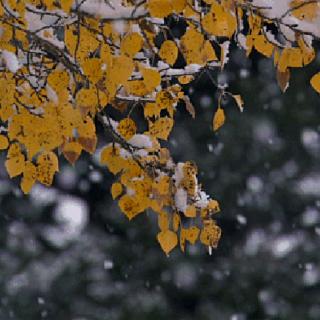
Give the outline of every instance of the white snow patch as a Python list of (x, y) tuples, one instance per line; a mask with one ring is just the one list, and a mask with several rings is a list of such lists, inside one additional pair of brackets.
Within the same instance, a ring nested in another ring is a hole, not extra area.
[(175, 205), (178, 210), (182, 212), (185, 212), (187, 207), (187, 191), (182, 188), (178, 188), (175, 194)]
[(184, 164), (182, 163), (178, 163), (176, 166), (174, 175), (173, 176), (174, 182), (175, 180), (175, 185), (178, 186), (184, 177), (183, 170), (183, 168)]
[(17, 56), (12, 52), (5, 50), (3, 50), (2, 53), (2, 58), (6, 66), (9, 70), (10, 72), (15, 73), (19, 70), (20, 66)]
[(135, 134), (129, 141), (128, 139), (128, 143), (134, 146), (135, 147), (140, 148), (144, 148), (149, 149), (147, 148), (152, 148), (152, 142), (149, 136), (142, 134)]

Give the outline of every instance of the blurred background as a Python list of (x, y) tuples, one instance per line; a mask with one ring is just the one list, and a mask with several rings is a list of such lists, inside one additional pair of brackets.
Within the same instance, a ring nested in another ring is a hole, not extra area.
[(167, 259), (156, 241), (157, 226), (154, 214), (148, 213), (129, 222), (119, 210), (109, 193), (113, 179), (106, 169), (99, 166), (98, 157), (91, 159), (83, 155), (74, 168), (63, 161), (54, 185), (51, 189), (37, 185), (27, 197), (22, 195), (17, 180), (9, 180), (4, 167), (4, 155), (0, 154), (0, 320), (14, 319), (19, 320), (57, 319), (62, 320), (133, 320), (192, 319), (243, 320), (286, 319), (295, 320), (320, 318), (320, 98), (309, 86), (309, 78), (320, 66), (320, 58), (308, 68), (293, 71), (290, 86), (283, 95), (276, 84), (273, 62), (257, 57), (247, 60), (242, 52), (235, 50), (225, 71), (221, 75), (212, 74), (221, 83), (228, 82), (230, 91), (241, 94), (245, 102), (245, 111), (241, 114), (233, 101), (224, 101), (227, 123), (215, 135), (211, 128), (213, 115), (216, 108), (215, 88), (205, 74), (186, 88), (197, 111), (196, 119), (192, 120), (183, 105), (179, 105), (170, 147), (175, 160), (193, 160), (198, 164), (202, 185), (221, 205), (222, 211), (217, 220), (224, 233), (218, 248), (210, 257), (202, 245), (190, 246), (185, 254), (176, 249)]

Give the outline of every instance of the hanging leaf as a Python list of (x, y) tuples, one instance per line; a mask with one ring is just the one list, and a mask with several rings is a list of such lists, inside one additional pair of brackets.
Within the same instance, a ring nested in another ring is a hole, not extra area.
[(316, 74), (311, 78), (310, 82), (311, 84), (311, 85), (314, 89), (315, 90), (319, 93), (320, 93), (320, 72)]
[(277, 81), (280, 88), (282, 92), (285, 92), (289, 86), (290, 76), (290, 69), (286, 69), (284, 72), (277, 70)]
[(216, 112), (213, 119), (213, 130), (216, 131), (225, 123), (225, 115), (224, 110), (220, 107), (219, 107)]
[(135, 134), (137, 129), (136, 126), (135, 122), (130, 118), (125, 118), (120, 121), (117, 130), (118, 128), (118, 131), (124, 139), (129, 140)]
[(196, 115), (196, 112), (194, 107), (189, 97), (184, 95), (183, 97), (183, 101), (185, 102), (186, 109), (192, 117), (194, 119)]
[(234, 99), (237, 105), (241, 112), (243, 112), (244, 107), (243, 109), (243, 107), (244, 103), (242, 98), (241, 95), (232, 95), (232, 96)]
[(123, 192), (123, 188), (121, 183), (117, 182), (115, 183), (113, 183), (111, 189), (111, 194), (113, 199), (115, 199), (119, 197)]
[(178, 239), (176, 233), (170, 230), (164, 230), (166, 231), (161, 231), (157, 236), (158, 242), (159, 242), (162, 249), (167, 255), (176, 247), (178, 243)]

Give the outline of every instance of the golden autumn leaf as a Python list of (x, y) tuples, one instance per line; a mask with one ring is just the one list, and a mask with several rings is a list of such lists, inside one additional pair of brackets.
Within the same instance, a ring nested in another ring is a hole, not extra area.
[(160, 139), (167, 140), (170, 134), (173, 127), (173, 121), (171, 118), (167, 117), (162, 117), (164, 118), (160, 118), (153, 123), (149, 124), (149, 131), (151, 135), (155, 137)]
[(171, 4), (173, 9), (175, 12), (179, 12), (183, 11), (186, 7), (188, 2), (188, 0), (171, 0)]
[(157, 238), (158, 242), (159, 242), (162, 249), (167, 255), (177, 246), (178, 242), (178, 238), (175, 232), (174, 232), (170, 230), (166, 230), (159, 233), (158, 232)]
[(179, 214), (175, 212), (173, 215), (172, 221), (172, 225), (173, 231), (177, 232), (179, 228), (181, 221), (180, 215)]
[(216, 131), (225, 123), (225, 114), (223, 109), (219, 107), (216, 112), (213, 119), (213, 130)]
[(186, 110), (187, 110), (192, 117), (194, 119), (196, 115), (196, 112), (194, 107), (189, 97), (184, 95), (182, 99), (185, 103)]
[(78, 136), (78, 141), (84, 150), (92, 154), (95, 151), (97, 142), (96, 129), (93, 121), (91, 117), (87, 116), (81, 123), (77, 128)]
[(204, 245), (216, 248), (221, 236), (221, 230), (218, 226), (213, 223), (203, 227), (205, 228), (203, 228), (201, 231), (200, 236), (200, 240)]
[(148, 3), (148, 9), (152, 17), (163, 18), (167, 16), (172, 13), (173, 9), (171, 2), (171, 0), (149, 0)]
[(313, 76), (310, 81), (311, 85), (314, 89), (315, 90), (319, 93), (320, 93), (320, 72), (319, 72)]
[(116, 174), (120, 172), (120, 171), (124, 169), (125, 161), (120, 155), (120, 153), (119, 148), (109, 145), (102, 150), (100, 157), (100, 162), (102, 165), (106, 165), (111, 173)]
[(189, 218), (195, 218), (197, 215), (196, 207), (193, 205), (189, 205), (184, 213), (185, 216)]
[(130, 220), (137, 216), (138, 214), (142, 213), (145, 209), (146, 208), (136, 197), (125, 194), (125, 195), (122, 196), (119, 201), (119, 206), (121, 210), (127, 217)]
[(293, 16), (301, 20), (312, 21), (314, 21), (319, 15), (320, 17), (320, 10), (319, 3), (313, 2), (312, 1), (308, 3), (308, 1), (302, 0), (291, 0), (290, 5), (291, 11)]
[(113, 199), (115, 199), (119, 197), (123, 192), (123, 188), (121, 183), (117, 182), (115, 183), (113, 183), (111, 189), (111, 194)]
[(282, 92), (285, 92), (289, 86), (290, 74), (290, 69), (286, 69), (285, 71), (281, 72), (278, 69), (277, 72), (277, 81), (280, 88)]
[(26, 161), (25, 167), (23, 173), (23, 177), (20, 185), (22, 190), (24, 194), (28, 194), (36, 181), (37, 177), (37, 169), (35, 165), (32, 162), (28, 161), (27, 163)]
[(188, 240), (191, 244), (195, 244), (199, 236), (200, 232), (199, 228), (195, 226), (193, 226), (189, 228), (184, 230), (186, 240)]
[(68, 161), (69, 161), (73, 166), (80, 156), (82, 151), (82, 147), (81, 144), (75, 141), (70, 141), (72, 142), (66, 142), (68, 143), (64, 144), (62, 150), (63, 154)]
[(58, 171), (59, 171), (58, 159), (55, 153), (51, 152), (47, 152), (40, 155), (37, 159), (37, 180), (41, 183), (47, 186), (48, 186), (52, 185), (54, 174)]
[(223, 6), (217, 3), (213, 3), (210, 12), (206, 14), (202, 20), (202, 25), (205, 31), (213, 35), (217, 36), (226, 37), (230, 38), (236, 30), (237, 24), (236, 16), (224, 10)]
[(175, 42), (171, 40), (167, 40), (163, 42), (159, 51), (159, 55), (162, 60), (171, 65), (172, 65), (176, 62), (178, 55), (178, 50), (177, 46)]
[(129, 140), (135, 134), (137, 129), (136, 126), (135, 122), (130, 118), (125, 118), (120, 121), (117, 129), (120, 134), (124, 139)]
[(273, 53), (274, 49), (274, 45), (264, 36), (266, 35), (258, 35), (254, 37), (254, 46), (256, 50), (262, 54), (267, 57), (271, 57)]
[(11, 178), (12, 178), (19, 175), (24, 171), (25, 167), (25, 157), (22, 153), (18, 143), (15, 143), (10, 145), (7, 156), (7, 160), (5, 162), (5, 166), (10, 177)]
[(244, 103), (242, 98), (241, 95), (232, 95), (232, 96), (236, 103), (240, 111), (243, 112), (244, 107), (243, 109), (243, 107)]
[(125, 36), (125, 37), (121, 42), (121, 48), (120, 46), (121, 53), (130, 57), (132, 57), (134, 56), (142, 49), (144, 40), (140, 34), (136, 32), (134, 32)]
[(170, 224), (169, 220), (168, 213), (164, 212), (165, 211), (160, 211), (158, 214), (158, 224), (159, 228), (161, 231), (165, 231), (169, 229), (169, 224)]
[(194, 76), (192, 75), (182, 75), (184, 76), (179, 76), (178, 79), (179, 83), (180, 83), (184, 85), (189, 83), (194, 80)]
[(142, 68), (141, 73), (143, 77), (145, 86), (148, 93), (151, 92), (157, 88), (161, 83), (161, 76), (158, 70), (157, 69), (149, 68)]
[(4, 150), (8, 148), (9, 147), (9, 143), (8, 138), (4, 135), (0, 134), (0, 150)]

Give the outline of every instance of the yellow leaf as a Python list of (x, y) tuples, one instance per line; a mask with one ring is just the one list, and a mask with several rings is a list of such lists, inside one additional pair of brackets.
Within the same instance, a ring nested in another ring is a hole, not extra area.
[(172, 65), (176, 62), (178, 55), (178, 49), (174, 41), (170, 40), (167, 40), (162, 43), (159, 53), (160, 58), (167, 63), (171, 65)]
[(281, 72), (278, 69), (277, 72), (277, 81), (282, 92), (285, 92), (289, 86), (290, 74), (290, 69), (286, 69), (285, 71)]
[(170, 251), (172, 251), (176, 246), (178, 242), (178, 239), (176, 233), (170, 230), (164, 230), (166, 231), (162, 231), (157, 235), (157, 239), (163, 251), (168, 255)]
[(47, 79), (48, 84), (57, 92), (66, 90), (67, 87), (68, 89), (69, 83), (69, 75), (66, 71), (54, 70), (54, 71), (50, 73)]
[(136, 132), (136, 125), (134, 121), (130, 118), (125, 118), (120, 121), (118, 126), (117, 129), (120, 134), (124, 139), (129, 140)]
[(160, 117), (160, 114), (161, 110), (156, 103), (146, 103), (144, 107), (144, 117), (147, 118), (156, 117)]
[(73, 166), (75, 162), (76, 162), (80, 155), (82, 151), (82, 147), (80, 143), (73, 141), (72, 141), (63, 145), (62, 152), (65, 157)]
[(162, 117), (164, 118), (160, 118), (153, 123), (150, 124), (150, 126), (149, 131), (151, 135), (157, 138), (164, 139), (162, 140), (167, 140), (169, 135), (171, 132), (173, 125), (173, 121), (171, 118), (167, 117)]
[(203, 229), (201, 231), (200, 237), (200, 241), (205, 245), (215, 248), (216, 248), (220, 239), (221, 235), (221, 229), (216, 225), (212, 222), (211, 224), (207, 225), (205, 225)]
[(59, 171), (58, 159), (55, 153), (51, 152), (47, 152), (40, 155), (37, 160), (37, 180), (41, 183), (49, 187), (52, 183), (55, 172)]
[(315, 90), (319, 93), (320, 93), (320, 72), (319, 72), (313, 76), (310, 81), (311, 85), (314, 89)]
[(191, 244), (195, 244), (196, 240), (197, 241), (200, 231), (196, 226), (194, 226), (187, 229), (184, 229), (185, 236), (186, 240), (188, 240)]
[(61, 0), (61, 6), (62, 10), (66, 12), (67, 13), (69, 13), (71, 9), (74, 2), (74, 0)]
[(7, 73), (3, 73), (0, 78), (0, 118), (2, 121), (6, 121), (10, 118), (15, 114), (15, 110), (13, 106), (15, 102), (15, 96), (16, 88), (15, 81), (13, 78), (12, 74)]
[(83, 121), (77, 128), (78, 136), (78, 141), (81, 145), (84, 150), (92, 154), (93, 154), (96, 148), (97, 140), (96, 133), (96, 129), (93, 121), (88, 115)]
[(153, 185), (155, 186), (153, 186), (157, 192), (161, 195), (167, 195), (169, 193), (170, 187), (170, 182), (171, 182), (169, 177), (167, 176), (161, 176), (160, 180)]
[(171, 0), (149, 0), (148, 3), (148, 8), (151, 16), (159, 18), (163, 18), (171, 14), (173, 10), (171, 3)]
[(84, 73), (93, 84), (97, 84), (102, 78), (104, 74), (103, 68), (103, 64), (105, 63), (102, 59), (98, 58), (86, 58), (81, 62), (82, 69)]
[(216, 112), (213, 119), (213, 130), (216, 131), (225, 123), (225, 114), (223, 109), (219, 107)]
[(111, 189), (111, 194), (113, 199), (116, 199), (117, 198), (122, 194), (123, 190), (122, 184), (118, 182), (114, 183), (113, 182)]
[(161, 83), (161, 76), (158, 70), (150, 68), (142, 68), (141, 72), (143, 77), (147, 92), (150, 93), (158, 87)]
[(174, 231), (177, 232), (181, 221), (179, 214), (175, 213), (174, 212), (172, 222), (172, 226)]
[(301, 49), (299, 48), (284, 48), (282, 52), (279, 59), (278, 64), (278, 70), (281, 72), (285, 72), (288, 67), (301, 67), (303, 66), (303, 62), (304, 56)]
[(9, 147), (9, 143), (8, 139), (5, 135), (1, 135), (0, 133), (0, 150), (4, 150), (8, 148)]
[(220, 211), (220, 209), (218, 201), (214, 200), (210, 200), (207, 206), (207, 209), (212, 213), (216, 213)]
[(204, 62), (208, 62), (213, 61), (219, 60), (218, 59), (216, 55), (215, 51), (210, 41), (206, 40), (204, 44), (203, 53), (202, 52)]
[(165, 231), (169, 229), (169, 222), (168, 213), (162, 211), (158, 213), (158, 225), (161, 231)]
[(21, 189), (25, 195), (26, 194), (29, 193), (32, 187), (36, 181), (37, 175), (37, 169), (35, 165), (32, 162), (28, 161), (25, 166), (23, 173), (23, 177), (20, 184)]
[(302, 35), (298, 37), (298, 44), (302, 52), (303, 56), (303, 61), (304, 65), (308, 65), (310, 63), (314, 60), (316, 55), (315, 52), (314, 48), (307, 45), (303, 36)]
[(89, 89), (83, 88), (77, 92), (76, 99), (76, 104), (77, 106), (83, 114), (88, 114), (86, 113), (90, 112), (95, 115), (96, 109), (98, 106), (98, 96), (96, 90), (92, 88)]
[(243, 105), (244, 103), (242, 99), (241, 95), (232, 95), (232, 96), (234, 99), (237, 105), (241, 112), (243, 112), (243, 108), (244, 110)]
[(114, 96), (118, 87), (126, 83), (129, 77), (132, 73), (134, 69), (134, 64), (131, 58), (127, 56), (123, 55), (120, 56), (114, 57), (113, 57), (111, 66), (108, 70), (107, 75), (105, 87), (106, 87), (109, 94), (112, 98)]
[(202, 20), (202, 25), (205, 31), (211, 34), (216, 36), (227, 37), (231, 38), (235, 31), (236, 31), (237, 23), (236, 17), (229, 12), (225, 11), (223, 7), (217, 3), (214, 3), (211, 7), (211, 11), (207, 14), (206, 14)]
[(120, 152), (119, 148), (109, 145), (102, 150), (100, 158), (100, 162), (102, 165), (106, 165), (111, 173), (116, 174), (123, 170), (126, 162), (121, 156), (120, 158)]
[(127, 217), (130, 220), (137, 216), (137, 215), (141, 213), (146, 209), (144, 205), (136, 198), (133, 196), (125, 195), (121, 197), (119, 201), (119, 206), (121, 210)]
[(10, 145), (7, 156), (7, 159), (5, 163), (5, 166), (10, 177), (11, 178), (12, 178), (19, 175), (24, 171), (25, 167), (25, 157), (22, 153), (21, 151), (18, 143), (15, 143)]
[(149, 92), (146, 86), (146, 82), (142, 80), (133, 80), (129, 81), (125, 84), (125, 88), (128, 94), (138, 96), (142, 96), (146, 95)]
[(181, 50), (184, 56), (187, 63), (188, 64), (198, 64), (203, 65), (205, 62), (203, 58), (203, 54), (205, 46), (205, 40), (203, 34), (202, 34), (197, 30), (191, 27), (190, 27), (181, 38), (180, 41)]
[(144, 41), (142, 36), (138, 33), (137, 32), (133, 32), (125, 36), (125, 37), (121, 42), (121, 48), (120, 46), (121, 53), (126, 55), (130, 57), (134, 57), (142, 48)]
[(184, 213), (185, 216), (189, 218), (195, 218), (197, 215), (196, 207), (193, 205), (189, 205)]
[(187, 0), (171, 0), (171, 4), (174, 11), (178, 12), (182, 12), (185, 8), (187, 5)]
[(257, 51), (266, 56), (267, 57), (271, 57), (273, 53), (274, 47), (274, 45), (268, 41), (268, 39), (263, 35), (257, 35), (254, 39), (254, 45)]
[(292, 0), (290, 3), (291, 12), (293, 16), (301, 20), (307, 20), (305, 21), (313, 22), (320, 14), (320, 8), (319, 3), (313, 2), (308, 3), (308, 1), (304, 0)]
[(178, 79), (179, 82), (184, 85), (189, 83), (194, 80), (194, 76), (192, 75), (185, 75), (183, 76), (179, 76)]
[(165, 91), (167, 90), (163, 90), (159, 92), (158, 91), (156, 98), (156, 103), (160, 111), (161, 110), (165, 109), (169, 110), (174, 102), (174, 101), (170, 93), (171, 92)]

